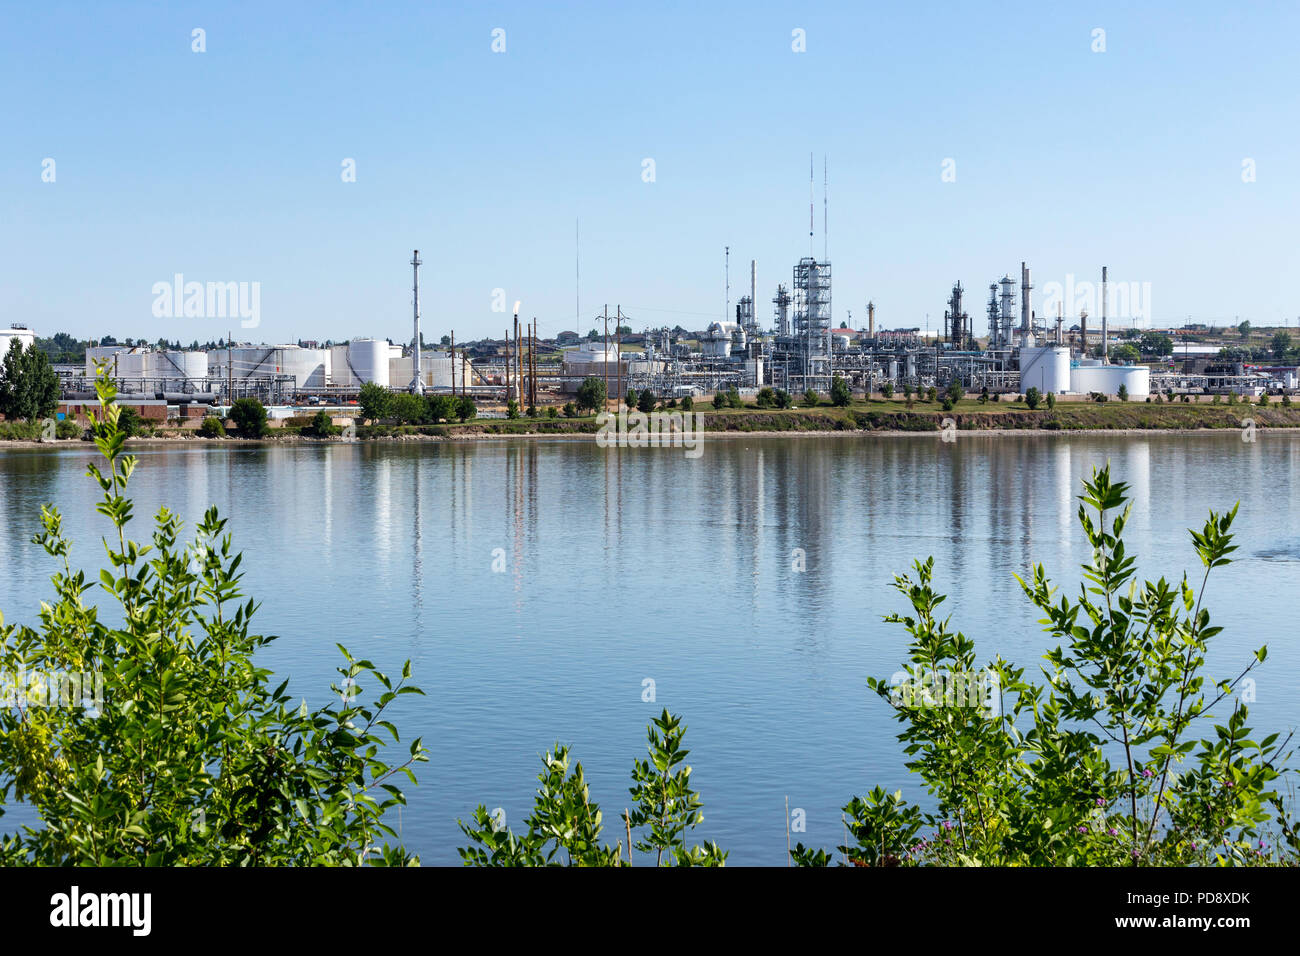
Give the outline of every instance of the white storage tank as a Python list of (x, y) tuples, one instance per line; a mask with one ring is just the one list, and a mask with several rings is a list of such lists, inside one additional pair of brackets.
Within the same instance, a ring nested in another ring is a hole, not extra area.
[(1071, 369), (1070, 350), (1067, 346), (1049, 345), (1035, 348), (1022, 348), (1020, 352), (1020, 368), (1021, 376), (1020, 389), (1022, 393), (1035, 386), (1042, 394), (1063, 394), (1071, 391)]
[(1071, 371), (1071, 391), (1080, 394), (1096, 392), (1106, 395), (1117, 395), (1121, 384), (1125, 387), (1130, 398), (1144, 399), (1150, 395), (1150, 369), (1146, 366), (1118, 366), (1095, 364), (1075, 366)]
[(389, 368), (390, 348), (388, 341), (368, 338), (351, 340), (347, 346), (348, 385), (358, 385), (371, 382), (387, 388), (390, 384)]

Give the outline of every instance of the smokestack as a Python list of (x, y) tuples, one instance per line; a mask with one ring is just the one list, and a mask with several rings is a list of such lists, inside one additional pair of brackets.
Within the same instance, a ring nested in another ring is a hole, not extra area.
[(1021, 323), (1020, 330), (1022, 347), (1026, 347), (1031, 327), (1031, 307), (1030, 292), (1032, 288), (1030, 280), (1030, 271), (1024, 261), (1022, 261), (1021, 304)]
[(873, 302), (868, 302), (867, 308), (868, 312), (868, 337), (874, 340), (875, 336), (874, 323), (874, 306)]
[(1102, 272), (1102, 300), (1101, 304), (1102, 354), (1102, 364), (1108, 364), (1108, 326), (1107, 295), (1107, 267), (1103, 265)]
[(750, 299), (751, 305), (751, 322), (753, 326), (757, 327), (757, 311), (756, 288), (756, 260), (751, 259), (751, 295)]

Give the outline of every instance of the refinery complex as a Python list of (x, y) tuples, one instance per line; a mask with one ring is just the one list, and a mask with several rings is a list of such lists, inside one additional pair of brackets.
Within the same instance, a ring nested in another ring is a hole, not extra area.
[[(87, 347), (84, 366), (58, 366), (65, 403), (94, 399), (93, 379), (101, 366), (114, 379), (124, 402), (175, 405), (227, 405), (240, 397), (253, 396), (269, 406), (333, 405), (353, 402), (366, 382), (397, 391), (464, 394), (480, 402), (537, 405), (566, 402), (590, 376), (602, 377), (610, 397), (644, 389), (664, 398), (701, 397), (732, 389), (748, 395), (763, 387), (825, 394), (837, 376), (858, 393), (960, 386), (967, 391), (1021, 395), (1033, 387), (1045, 395), (1123, 395), (1139, 400), (1155, 392), (1252, 394), (1296, 387), (1294, 370), (1212, 365), (1176, 373), (1166, 368), (1117, 359), (1114, 348), (1121, 342), (1109, 325), (1109, 270), (1100, 268), (1101, 316), (1091, 322), (1086, 310), (1067, 318), (1062, 306), (1050, 320), (1032, 310), (1030, 267), (1021, 261), (1018, 280), (1007, 274), (989, 283), (985, 320), (978, 329), (968, 310), (963, 285), (955, 282), (948, 293), (941, 332), (878, 327), (875, 305), (867, 302), (865, 327), (851, 328), (836, 322), (832, 313), (832, 266), (825, 258), (802, 257), (773, 291), (769, 320), (758, 318), (757, 262), (749, 262), (749, 292), (731, 306), (729, 248), (726, 265), (728, 298), (722, 317), (700, 330), (649, 328), (630, 334), (632, 320), (619, 308), (605, 313), (603, 334), (596, 330), (584, 338), (574, 331), (540, 339), (535, 325), (515, 315), (501, 338), (456, 343), (453, 332), (440, 348), (413, 348), (423, 341), (419, 297), (419, 252), (411, 257), (413, 306), (411, 338), (401, 342), (364, 336), (341, 343), (258, 344), (227, 342), (218, 349), (172, 350), (139, 345), (98, 345)], [(0, 333), (0, 348), (13, 338), (33, 340), (34, 332), (17, 325)]]

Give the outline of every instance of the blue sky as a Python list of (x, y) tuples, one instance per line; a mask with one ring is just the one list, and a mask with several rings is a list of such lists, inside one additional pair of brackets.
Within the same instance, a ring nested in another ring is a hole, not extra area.
[[(749, 286), (749, 260), (757, 259), (760, 317), (769, 320), (774, 287), (808, 251), (808, 158), (816, 153), (817, 256), (822, 256), (822, 155), (830, 157), (829, 243), (836, 319), (862, 325), (870, 298), (882, 327), (938, 325), (951, 283), (961, 279), (979, 332), (987, 283), (1029, 261), (1036, 282), (1094, 279), (1107, 264), (1113, 281), (1149, 282), (1153, 322), (1297, 323), (1300, 276), (1300, 86), (1294, 52), (1300, 6), (1279, 3), (1059, 4), (746, 4), (5, 4), (0, 23), (0, 323), (25, 322), (41, 333), (206, 340), (224, 336), (229, 320), (154, 317), (152, 285), (182, 272), (187, 280), (261, 282), (261, 326), (237, 336), (266, 341), (410, 335), (410, 249), (420, 247), (425, 337), (501, 335), (510, 317), (492, 309), (497, 288), (545, 333), (590, 328), (601, 307), (621, 305), (634, 326), (703, 326), (724, 312), (723, 246), (732, 247), (732, 302)], [(575, 318), (575, 218), (581, 220), (581, 314)], [(206, 53), (191, 52), (192, 29), (206, 31)], [(345, 158), (356, 160), (356, 183), (341, 181)], [(806, 52), (792, 52), (792, 30), (806, 31)], [(492, 52), (493, 29), (505, 29), (506, 52)], [(1254, 160), (1257, 181), (1242, 182), (1242, 160)], [(1092, 52), (1094, 28), (1105, 29), (1105, 53)], [(55, 182), (42, 182), (43, 159), (55, 160)], [(941, 180), (943, 160), (955, 160), (956, 181)], [(642, 181), (644, 159), (655, 161), (655, 182)]]

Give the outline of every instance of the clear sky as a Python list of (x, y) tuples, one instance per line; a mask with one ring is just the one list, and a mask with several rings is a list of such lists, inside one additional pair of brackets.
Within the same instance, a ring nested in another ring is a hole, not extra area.
[[(950, 285), (960, 278), (979, 334), (988, 283), (1028, 261), (1036, 282), (1095, 279), (1105, 263), (1113, 281), (1149, 283), (1153, 325), (1197, 321), (1295, 325), (1300, 314), (1300, 64), (1296, 52), (1300, 7), (1293, 3), (986, 3), (321, 3), (38, 3), (4, 3), (0, 24), (0, 323), (25, 322), (42, 334), (215, 340), (233, 324), (241, 338), (271, 342), (371, 335), (410, 339), (410, 250), (420, 248), (425, 338), (501, 336), (510, 317), (492, 308), (497, 288), (546, 334), (590, 327), (602, 307), (621, 305), (635, 328), (679, 324), (698, 329), (724, 313), (724, 246), (731, 246), (732, 303), (749, 285), (749, 260), (757, 260), (760, 318), (769, 322), (774, 288), (808, 252), (808, 154), (816, 154), (816, 256), (822, 256), (822, 155), (830, 157), (829, 249), (836, 320), (863, 326), (869, 297), (884, 328), (940, 324)], [(188, 281), (260, 282), (260, 328), (247, 330), (219, 317), (155, 318), (153, 286), (179, 273)], [(575, 219), (581, 222), (580, 306), (575, 298)], [(193, 29), (203, 29), (206, 52), (193, 52)], [(344, 160), (355, 160), (356, 182), (343, 182)], [(496, 28), (505, 31), (505, 52), (492, 51)], [(1254, 161), (1255, 181), (1243, 182), (1243, 161)]]

